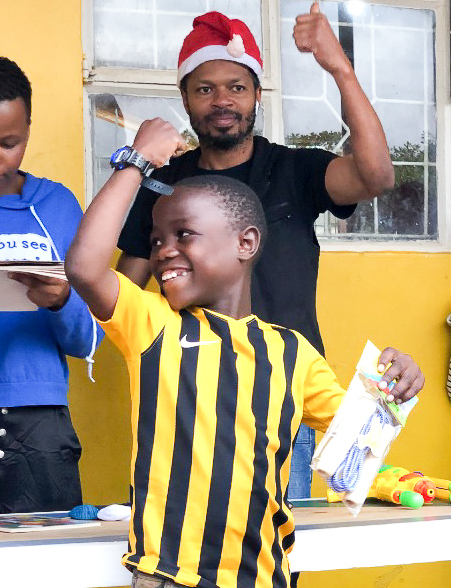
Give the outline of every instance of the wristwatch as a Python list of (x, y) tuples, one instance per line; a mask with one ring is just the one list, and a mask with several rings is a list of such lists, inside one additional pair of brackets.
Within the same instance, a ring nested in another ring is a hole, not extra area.
[(149, 189), (160, 194), (170, 196), (173, 192), (173, 187), (150, 177), (154, 167), (151, 162), (145, 160), (143, 156), (130, 146), (124, 146), (114, 152), (110, 159), (110, 164), (113, 169), (117, 170), (121, 170), (131, 165), (137, 167), (143, 175), (142, 185)]
[(114, 152), (110, 159), (110, 164), (113, 169), (117, 170), (121, 170), (131, 165), (137, 167), (145, 178), (149, 177), (154, 169), (153, 164), (145, 159), (142, 155), (130, 146), (123, 146)]

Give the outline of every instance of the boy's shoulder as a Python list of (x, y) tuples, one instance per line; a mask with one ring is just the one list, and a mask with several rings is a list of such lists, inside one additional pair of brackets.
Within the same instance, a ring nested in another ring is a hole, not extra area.
[(119, 295), (121, 298), (126, 298), (129, 302), (132, 300), (136, 302), (140, 299), (140, 304), (150, 308), (159, 308), (160, 310), (164, 310), (165, 314), (172, 315), (179, 315), (179, 312), (172, 309), (168, 302), (159, 289), (150, 289), (152, 290), (143, 289), (132, 281), (129, 277), (119, 271), (112, 268), (111, 270), (117, 277), (119, 281)]

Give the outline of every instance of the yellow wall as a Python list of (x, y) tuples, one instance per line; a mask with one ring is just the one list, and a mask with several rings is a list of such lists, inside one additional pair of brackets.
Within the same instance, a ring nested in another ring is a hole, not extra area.
[[(344, 385), (348, 383), (367, 337), (380, 347), (392, 344), (412, 353), (421, 365), (426, 375), (426, 386), (420, 402), (409, 418), (408, 426), (397, 440), (389, 456), (389, 462), (451, 479), (451, 406), (445, 393), (445, 378), (450, 348), (450, 338), (444, 321), (451, 308), (451, 254), (389, 253), (331, 253), (322, 254), (318, 299), (319, 317), (329, 360)], [(83, 205), (84, 192), (80, 0), (21, 0), (16, 2), (3, 2), (0, 26), (1, 53), (17, 61), (31, 79), (34, 91), (32, 134), (23, 169), (63, 182), (72, 189)], [(96, 385), (87, 380), (83, 361), (71, 360), (71, 412), (84, 449), (81, 465), (85, 502), (106, 503), (128, 500), (129, 412), (127, 374), (122, 359), (107, 341), (97, 354), (95, 368)], [(432, 585), (444, 587), (450, 584), (451, 564), (438, 563), (420, 566), (399, 566), (369, 570), (355, 570), (304, 575), (301, 585), (305, 588), (370, 586), (384, 587)], [(325, 491), (317, 479), (314, 484), (314, 493), (319, 496)]]
[(33, 95), (31, 136), (24, 162), (24, 169), (39, 176), (45, 176), (63, 183), (74, 192), (82, 204), (84, 200), (82, 89), (81, 9), (80, 0), (19, 0), (15, 2), (1, 2), (0, 24), (0, 53), (18, 63), (28, 76), (32, 84)]
[(426, 385), (419, 402), (409, 417), (406, 429), (402, 431), (391, 450), (387, 461), (408, 468), (424, 471), (435, 477), (451, 478), (451, 406), (446, 393), (445, 385), (451, 342), (451, 331), (445, 323), (446, 316), (451, 312), (451, 254), (382, 253), (323, 253), (321, 257), (318, 302), (319, 319), (326, 347), (326, 353), (330, 363), (343, 385), (348, 385), (364, 343), (368, 337), (381, 349), (390, 345), (409, 352), (421, 366), (426, 378)]

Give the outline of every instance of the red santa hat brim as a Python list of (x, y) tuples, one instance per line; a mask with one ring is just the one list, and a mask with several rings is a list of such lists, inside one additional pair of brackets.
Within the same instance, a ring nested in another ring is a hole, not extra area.
[(248, 67), (260, 78), (262, 71), (262, 67), (256, 59), (246, 53), (239, 57), (234, 57), (227, 51), (227, 47), (223, 45), (215, 45), (203, 47), (194, 53), (182, 63), (178, 70), (177, 81), (177, 85), (180, 86), (180, 82), (185, 76), (193, 71), (200, 65), (208, 61), (219, 60), (233, 61), (234, 62)]
[(245, 23), (237, 19), (231, 19), (218, 12), (210, 12), (193, 19), (193, 29), (184, 40), (179, 57), (177, 82), (179, 86), (182, 79), (200, 65), (208, 61), (219, 60), (231, 61), (248, 67), (260, 78), (262, 71), (262, 62), (259, 49), (251, 32)]

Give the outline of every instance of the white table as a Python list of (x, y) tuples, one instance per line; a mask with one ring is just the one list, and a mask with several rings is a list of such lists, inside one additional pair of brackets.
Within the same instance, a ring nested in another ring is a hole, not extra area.
[[(131, 585), (131, 574), (121, 563), (121, 558), (127, 550), (128, 522), (102, 522), (100, 526), (83, 528), (21, 533), (0, 533), (0, 588), (29, 588), (82, 588)], [(18, 582), (19, 574), (22, 574), (27, 583), (23, 585)]]
[[(312, 500), (295, 503), (304, 505), (293, 509), (296, 525), (296, 544), (290, 555), (291, 571), (315, 571), (364, 567), (371, 567), (451, 560), (451, 547), (448, 539), (451, 534), (451, 506), (436, 502), (415, 510), (380, 503), (376, 506), (365, 505), (358, 518), (354, 519), (341, 504), (329, 505), (324, 501)], [(127, 550), (127, 522), (108, 522), (98, 527), (18, 534), (0, 533), (0, 587), (23, 587), (17, 583), (18, 574), (23, 574), (34, 588), (79, 588), (125, 586), (131, 582), (131, 575), (120, 563), (121, 557)]]
[(329, 505), (325, 500), (296, 501), (296, 506), (304, 503), (305, 507), (293, 508), (296, 526), (295, 546), (289, 556), (291, 571), (317, 571), (425, 563), (451, 560), (451, 544), (449, 540), (451, 529), (451, 505), (438, 501), (415, 510), (377, 501), (364, 505), (357, 518), (353, 518), (341, 503)]

